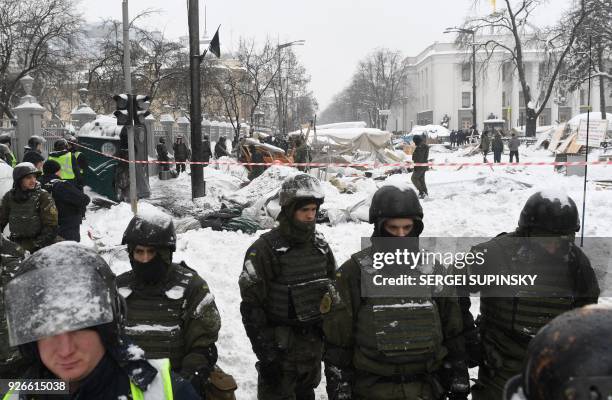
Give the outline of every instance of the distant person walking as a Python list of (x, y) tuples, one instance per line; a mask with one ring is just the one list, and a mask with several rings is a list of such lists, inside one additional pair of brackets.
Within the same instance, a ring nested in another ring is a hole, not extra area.
[(520, 141), (519, 140), (516, 136), (517, 135), (513, 133), (508, 146), (510, 153), (509, 159), (510, 163), (512, 163), (514, 158), (516, 158), (516, 163), (520, 162), (519, 159), (519, 154), (518, 150), (520, 145)]
[(503, 141), (499, 132), (496, 132), (494, 140), (493, 138), (492, 146), (492, 150), (494, 154), (494, 162), (496, 163), (500, 163), (501, 161), (501, 156), (503, 152), (504, 148), (504, 146)]
[(488, 131), (484, 130), (486, 131), (483, 131), (479, 147), (483, 155), (483, 162), (486, 163), (488, 162), (487, 157), (488, 153), (490, 149), (490, 139), (488, 136)]
[[(411, 178), (411, 180), (419, 192), (419, 197), (422, 199), (428, 196), (428, 192), (425, 181), (425, 174), (428, 169), (428, 166), (415, 166)], [(416, 147), (412, 156), (412, 161), (415, 163), (428, 163), (429, 147), (424, 141), (423, 136), (416, 135), (413, 139)]]

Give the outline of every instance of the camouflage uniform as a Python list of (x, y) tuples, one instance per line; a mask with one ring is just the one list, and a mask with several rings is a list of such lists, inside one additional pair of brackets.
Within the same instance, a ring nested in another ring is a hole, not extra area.
[(0, 265), (1, 269), (0, 276), (1, 281), (0, 294), (0, 379), (5, 379), (14, 378), (22, 375), (28, 364), (22, 357), (18, 349), (9, 347), (8, 333), (6, 323), (4, 305), (4, 287), (15, 275), (25, 255), (24, 250), (19, 246), (5, 239), (0, 234), (0, 246), (1, 256)]
[[(537, 192), (528, 199), (521, 213), (518, 229), (513, 233), (501, 235), (472, 249), (472, 253), (481, 252), (486, 255), (484, 265), (477, 268), (485, 273), (508, 274), (537, 274), (536, 286), (525, 289), (521, 288), (520, 293), (509, 294), (513, 297), (500, 297), (500, 292), (490, 287), (472, 287), (471, 292), (480, 291), (480, 316), (476, 324), (469, 310), (470, 305), (469, 296), (461, 299), (462, 310), (464, 317), (465, 335), (473, 366), (480, 364), (477, 384), (472, 388), (472, 399), (501, 399), (506, 382), (521, 371), (526, 359), (528, 345), (537, 332), (552, 319), (566, 311), (588, 304), (597, 302), (600, 291), (594, 271), (587, 256), (573, 243), (575, 234), (580, 228), (578, 211), (572, 199), (565, 196), (551, 198), (541, 192)], [(552, 240), (561, 246), (553, 253), (547, 252), (538, 240)], [(478, 273), (473, 270), (467, 273)]]
[(55, 241), (57, 235), (58, 213), (52, 197), (49, 193), (42, 189), (39, 182), (33, 190), (25, 191), (21, 190), (20, 185), (21, 179), (26, 176), (39, 173), (31, 163), (20, 163), (13, 169), (14, 187), (5, 194), (0, 205), (0, 230), (4, 230), (8, 223), (11, 232), (10, 239), (21, 246), (25, 250), (32, 252), (49, 245)]
[[(134, 342), (145, 350), (145, 356), (152, 359), (170, 358), (172, 370), (191, 382), (197, 392), (203, 395), (210, 375), (214, 368), (217, 360), (217, 349), (215, 344), (221, 324), (220, 317), (212, 294), (206, 282), (193, 270), (183, 263), (172, 263), (172, 255), (176, 248), (176, 237), (171, 217), (160, 213), (150, 218), (146, 215), (137, 215), (130, 222), (124, 234), (123, 244), (127, 244), (132, 270), (119, 276), (117, 282), (119, 292), (126, 299), (127, 311), (125, 326), (126, 333)], [(139, 262), (133, 257), (137, 245), (155, 248), (155, 257), (146, 262)]]
[[(466, 398), (469, 386), (464, 343), (462, 335), (463, 327), (460, 307), (452, 292), (435, 292), (429, 287), (412, 287), (401, 297), (383, 297), (370, 292), (371, 288), (361, 280), (381, 272), (373, 268), (373, 250), (379, 242), (372, 241), (373, 246), (352, 255), (337, 271), (335, 285), (321, 303), (326, 344), (325, 357), (328, 395), (330, 399), (396, 400), (419, 399), (443, 399), (448, 394), (453, 398)], [(374, 196), (370, 210), (370, 222), (375, 224), (373, 239), (394, 236), (386, 231), (384, 223), (393, 218), (411, 218), (414, 224), (408, 235), (414, 244), (418, 244), (418, 237), (423, 229), (423, 213), (416, 194), (412, 189), (404, 190), (391, 186), (383, 186)], [(417, 269), (412, 272), (416, 275), (423, 273)]]
[[(314, 223), (301, 231), (293, 219), (294, 212), (302, 205), (322, 202), (321, 192), (303, 194), (286, 201), (281, 190), (281, 203), (283, 210), (279, 218), (280, 226), (261, 236), (247, 251), (239, 283), (242, 297), (241, 312), (246, 331), (258, 360), (256, 367), (258, 371), (258, 398), (263, 400), (288, 399), (314, 400), (314, 390), (321, 381), (322, 338), (319, 306), (323, 295), (327, 292), (335, 270), (335, 261), (329, 246), (322, 236), (315, 232)], [(307, 181), (313, 178), (301, 173), (296, 179)], [(283, 185), (283, 191), (288, 186), (286, 181)]]

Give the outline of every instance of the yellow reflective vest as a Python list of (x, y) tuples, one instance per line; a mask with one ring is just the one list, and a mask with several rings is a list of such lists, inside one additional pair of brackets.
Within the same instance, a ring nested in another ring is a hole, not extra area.
[[(150, 364), (156, 368), (158, 372), (155, 378), (151, 383), (147, 392), (143, 392), (140, 388), (130, 381), (130, 388), (133, 400), (146, 400), (150, 398), (161, 399), (157, 393), (153, 394), (152, 391), (156, 390), (158, 385), (157, 383), (158, 379), (162, 386), (164, 400), (173, 400), (173, 392), (170, 371), (171, 369), (169, 359), (161, 359), (159, 360), (148, 360)], [(4, 395), (3, 400), (19, 400), (19, 392), (15, 391), (9, 391)]]
[(57, 162), (61, 166), (60, 175), (60, 179), (65, 180), (73, 180), (77, 178), (74, 171), (74, 167), (72, 163), (72, 152), (66, 152), (65, 154), (57, 156), (49, 156), (47, 160), (52, 160)]

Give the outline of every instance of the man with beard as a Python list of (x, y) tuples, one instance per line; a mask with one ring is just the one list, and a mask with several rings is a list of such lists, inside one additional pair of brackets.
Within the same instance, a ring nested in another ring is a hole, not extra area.
[(5, 194), (0, 205), (0, 231), (3, 231), (8, 223), (10, 231), (10, 240), (18, 244), (25, 250), (32, 252), (53, 243), (56, 237), (58, 224), (58, 213), (51, 194), (42, 189), (37, 179), (41, 172), (33, 164), (25, 162), (17, 165), (13, 170), (13, 188)]
[[(460, 310), (456, 297), (450, 297), (450, 293), (436, 292), (425, 286), (403, 287), (395, 293), (392, 287), (375, 288), (371, 283), (373, 276), (380, 271), (373, 268), (373, 255), (384, 247), (387, 252), (400, 246), (414, 252), (419, 250), (418, 238), (423, 230), (423, 211), (416, 194), (412, 189), (402, 190), (394, 186), (383, 186), (374, 194), (369, 213), (369, 222), (374, 224), (372, 245), (355, 254), (337, 270), (334, 288), (325, 297), (320, 306), (324, 322), (327, 391), (330, 399), (389, 400), (430, 399), (466, 399), (469, 389), (469, 379), (465, 358), (465, 349), (461, 333), (463, 328)], [(415, 268), (411, 273), (416, 277), (426, 271)]]
[(198, 393), (203, 394), (209, 377), (215, 366), (217, 359), (217, 350), (216, 343), (221, 321), (214, 299), (206, 282), (192, 269), (184, 263), (173, 263), (173, 254), (176, 249), (176, 236), (172, 219), (160, 211), (143, 209), (130, 221), (123, 237), (122, 244), (126, 244), (132, 269), (116, 278), (119, 292), (125, 299), (127, 304), (126, 333), (135, 343), (144, 349), (147, 359), (169, 358), (173, 371), (190, 381)]
[(325, 197), (318, 180), (306, 174), (298, 174), (283, 181), (280, 193), (281, 211), (277, 218), (279, 225), (259, 238), (247, 251), (239, 281), (242, 300), (240, 307), (244, 326), (258, 360), (256, 367), (258, 371), (258, 400), (315, 400), (314, 389), (320, 384), (321, 374), (322, 343), (320, 302), (334, 276), (335, 262), (331, 249), (323, 237), (316, 230), (316, 214)]
[(573, 200), (563, 193), (536, 192), (527, 201), (521, 213), (517, 229), (511, 233), (503, 233), (491, 240), (473, 247), (472, 252), (486, 254), (483, 266), (468, 268), (467, 274), (485, 273), (490, 274), (537, 274), (535, 285), (506, 292), (494, 287), (471, 287), (470, 292), (480, 292), (480, 315), (476, 324), (470, 312), (470, 299), (467, 292), (460, 300), (464, 317), (465, 334), (471, 366), (479, 366), (478, 380), (472, 389), (472, 398), (476, 400), (501, 399), (504, 386), (509, 379), (520, 372), (526, 360), (528, 346), (531, 340), (542, 327), (561, 313), (588, 304), (597, 302), (600, 292), (598, 283), (588, 257), (574, 244), (575, 234), (580, 228), (578, 211)]

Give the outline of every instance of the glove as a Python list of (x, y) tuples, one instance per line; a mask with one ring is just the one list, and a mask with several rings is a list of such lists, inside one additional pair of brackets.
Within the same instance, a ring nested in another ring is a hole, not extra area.
[(257, 362), (256, 367), (262, 379), (268, 384), (272, 383), (279, 382), (279, 379), (283, 372), (279, 361), (274, 360), (272, 361), (261, 361)]
[(451, 364), (451, 384), (449, 390), (449, 399), (454, 399), (458, 400), (463, 399), (467, 399), (467, 396), (470, 390), (470, 382), (468, 370), (466, 363), (463, 361), (456, 361)]
[(352, 399), (353, 372), (347, 369), (342, 369), (333, 365), (325, 364), (325, 370), (327, 385), (326, 389), (330, 400), (348, 400)]

